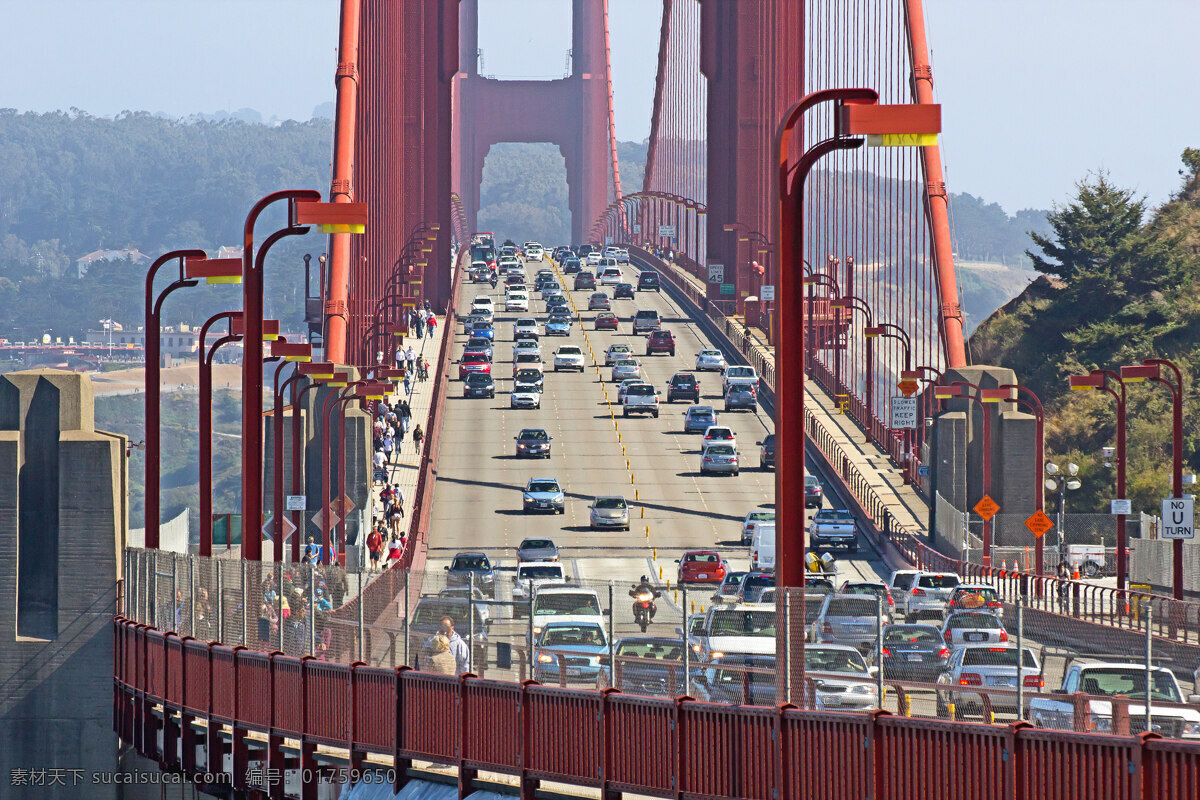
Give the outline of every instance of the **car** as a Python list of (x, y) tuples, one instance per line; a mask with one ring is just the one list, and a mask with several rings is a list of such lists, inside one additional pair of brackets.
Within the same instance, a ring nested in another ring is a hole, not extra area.
[(631, 378), (622, 381), (617, 390), (617, 404), (623, 404), (626, 393), (631, 386), (642, 384), (645, 384), (645, 381), (639, 378)]
[(953, 590), (961, 581), (957, 574), (946, 572), (922, 572), (917, 574), (904, 592), (899, 604), (903, 608), (908, 622), (917, 622), (924, 618), (931, 618), (941, 622), (945, 615), (945, 607)]
[(575, 274), (580, 272), (581, 268), (581, 260), (577, 257), (571, 256), (563, 259), (562, 264), (562, 269), (565, 274)]
[[(486, 322), (477, 322), (472, 325), (469, 334), (469, 339), (483, 339), (490, 343), (494, 341), (495, 335), (494, 324)], [(471, 344), (468, 342), (468, 348)]]
[(716, 657), (699, 669), (692, 679), (692, 694), (702, 702), (733, 705), (775, 706), (776, 702), (776, 657), (772, 655), (723, 654)]
[(661, 326), (661, 321), (657, 311), (650, 309), (643, 309), (637, 311), (632, 322), (632, 333), (635, 335), (642, 335), (647, 334), (651, 331), (658, 330)]
[(850, 552), (858, 552), (857, 523), (852, 513), (846, 509), (821, 508), (811, 519), (808, 532), (810, 549), (815, 550), (843, 546)]
[(714, 444), (727, 444), (736, 447), (736, 435), (731, 427), (723, 425), (711, 425), (705, 430), (703, 440), (701, 444), (702, 451)]
[(675, 560), (679, 566), (677, 583), (712, 583), (719, 584), (725, 580), (726, 564), (720, 553), (713, 551), (688, 551)]
[(821, 710), (850, 710), (863, 711), (878, 708), (878, 694), (876, 684), (877, 667), (866, 665), (861, 654), (855, 648), (844, 645), (814, 645), (804, 647), (805, 672), (815, 680), (815, 708)]
[(493, 344), (491, 339), (479, 336), (471, 336), (468, 340), (463, 351), (476, 352), (484, 352), (488, 354), (489, 358), (493, 356)]
[(495, 398), (495, 385), (491, 374), (477, 372), (466, 374), (463, 383), (463, 397), (474, 398)]
[(760, 448), (759, 468), (762, 470), (773, 470), (775, 467), (775, 433), (770, 433), (761, 441), (756, 443)]
[(527, 562), (557, 562), (559, 558), (559, 551), (553, 540), (546, 538), (525, 538), (519, 545), (517, 549), (517, 559), (519, 564)]
[(510, 409), (540, 409), (543, 392), (538, 386), (531, 384), (515, 383), (510, 393)]
[(615, 286), (624, 280), (620, 268), (615, 265), (614, 259), (611, 264), (602, 266), (599, 272), (599, 282), (603, 285), (610, 285)]
[(573, 287), (575, 291), (596, 289), (596, 279), (594, 273), (587, 270), (583, 270), (575, 274)]
[(727, 655), (773, 655), (775, 651), (776, 624), (775, 611), (754, 606), (736, 605), (713, 605), (707, 612), (702, 625), (689, 632), (689, 645), (702, 664), (708, 664)]
[(597, 314), (594, 326), (596, 330), (610, 330), (614, 331), (618, 330), (618, 326), (619, 322), (617, 316), (611, 312), (605, 311)]
[(625, 282), (621, 282), (614, 287), (613, 299), (635, 299), (635, 292), (633, 284)]
[(456, 554), (449, 565), (445, 566), (447, 587), (466, 587), (471, 585), (481, 590), (490, 597), (495, 598), (496, 574), (488, 556), (481, 552), (467, 552)]
[(551, 443), (553, 439), (544, 428), (526, 428), (521, 430), (515, 438), (516, 444), (515, 456), (519, 458), (530, 458), (534, 457), (547, 458), (551, 456)]
[(534, 365), (540, 368), (543, 362), (539, 353), (526, 351), (514, 354), (513, 363), (513, 369), (514, 375), (522, 366), (529, 365)]
[(727, 571), (725, 577), (712, 597), (712, 603), (726, 603), (730, 604), (735, 603), (740, 595), (740, 588), (742, 579), (749, 573), (745, 571)]
[(568, 316), (560, 315), (554, 315), (549, 318), (545, 324), (545, 334), (548, 336), (569, 336), (571, 328), (571, 321)]
[(498, 265), (498, 270), (503, 273), (509, 272), (514, 268), (521, 271), (521, 266), (519, 260), (514, 256), (506, 256), (502, 255), (499, 260)]
[(888, 585), (896, 601), (896, 612), (902, 619), (907, 617), (907, 601), (910, 587), (914, 579), (922, 571), (913, 569), (893, 570), (888, 579)]
[(944, 670), (951, 653), (943, 641), (938, 627), (927, 624), (901, 624), (887, 626), (884, 631), (882, 655), (875, 660), (882, 668), (885, 680), (909, 680), (925, 682), (933, 682)]
[(946, 604), (945, 613), (949, 614), (958, 611), (980, 611), (994, 614), (999, 618), (1003, 619), (1004, 613), (1003, 603), (994, 586), (981, 583), (960, 583), (951, 593)]
[(483, 308), (472, 311), (464, 321), (463, 332), (469, 335), (474, 326), (482, 324), (492, 324), (494, 321), (494, 315), (491, 310)]
[(817, 617), (812, 624), (810, 633), (811, 641), (821, 644), (839, 644), (853, 647), (863, 654), (874, 652), (879, 629), (879, 622), (876, 597), (836, 593), (826, 596)]
[(752, 569), (761, 570), (771, 570), (775, 569), (777, 529), (775, 520), (761, 520), (755, 526), (750, 546), (750, 565)]
[[(774, 602), (775, 577), (773, 573), (759, 570), (751, 570), (744, 578), (739, 588), (739, 593), (737, 602), (745, 604), (764, 604)], [(772, 592), (768, 600), (764, 595), (768, 592)]]
[(703, 433), (710, 427), (716, 424), (718, 419), (716, 410), (710, 406), (697, 406), (690, 407), (685, 413), (684, 433)]
[(596, 591), (570, 586), (551, 586), (538, 590), (534, 596), (532, 626), (534, 636), (540, 633), (544, 626), (551, 621), (584, 622), (603, 625), (605, 620)]
[[(533, 598), (541, 588), (566, 586), (571, 579), (565, 573), (563, 565), (555, 560), (549, 561), (525, 560), (518, 563), (516, 573), (513, 577), (512, 596), (514, 617), (530, 615)], [(526, 540), (530, 541), (550, 541), (548, 540)]]
[(613, 344), (606, 349), (605, 356), (605, 366), (610, 366), (621, 360), (629, 358), (633, 355), (631, 349), (628, 344)]
[[(616, 688), (623, 693), (645, 696), (675, 697), (683, 693), (683, 640), (678, 638), (643, 636), (632, 636), (619, 638), (614, 645), (614, 656), (620, 666), (611, 667), (607, 664), (602, 664), (597, 678), (596, 689)], [(615, 668), (617, 678), (614, 684), (612, 676)]]
[[(939, 717), (949, 717), (952, 705), (955, 719), (961, 719), (970, 714), (984, 715), (987, 709), (993, 713), (1016, 714), (1018, 697), (1015, 693), (1020, 682), (1028, 698), (1029, 693), (1038, 694), (1044, 687), (1044, 679), (1038, 659), (1030, 648), (1022, 648), (1019, 654), (1016, 646), (971, 645), (959, 648), (951, 654), (941, 675), (936, 679), (939, 686), (936, 701), (936, 710)], [(987, 692), (989, 705), (985, 707), (979, 690), (1001, 690), (997, 693)], [(980, 687), (976, 692), (970, 691), (970, 687)]]
[[(425, 644), (434, 635), (438, 633), (443, 619), (449, 618), (455, 622), (457, 632), (471, 646), (475, 663), (486, 664), (487, 642), (486, 605), (482, 603), (471, 604), (465, 596), (423, 596), (416, 601), (408, 625), (409, 646), (412, 653), (417, 654), (413, 667), (420, 670), (423, 666), (420, 660), (425, 652)], [(473, 615), (474, 624), (470, 624)]]
[(586, 258), (589, 254), (598, 249), (590, 244), (582, 244), (575, 248), (576, 254), (581, 258)]
[(544, 377), (541, 369), (534, 367), (523, 367), (514, 371), (514, 384), (521, 384), (527, 386), (533, 387), (540, 391), (544, 391)]
[(753, 389), (746, 385), (737, 384), (729, 387), (724, 399), (724, 411), (747, 410), (757, 413), (757, 398)]
[(611, 373), (611, 381), (621, 381), (630, 378), (640, 378), (641, 374), (641, 370), (640, 366), (636, 360), (629, 358), (623, 358), (612, 364)]
[[(1034, 727), (1061, 730), (1091, 730), (1104, 733), (1116, 732), (1115, 696), (1123, 695), (1132, 701), (1127, 707), (1128, 720), (1142, 720), (1152, 711), (1151, 730), (1161, 736), (1195, 740), (1200, 738), (1200, 693), (1187, 696), (1188, 708), (1183, 706), (1184, 698), (1179, 683), (1169, 668), (1159, 666), (1147, 671), (1145, 663), (1109, 661), (1082, 663), (1068, 661), (1064, 668), (1061, 687), (1047, 695), (1038, 694), (1029, 699), (1028, 716)], [(1147, 682), (1151, 704), (1147, 709)], [(1075, 720), (1075, 714), (1086, 715), (1085, 719)], [(1084, 694), (1084, 698), (1073, 697), (1078, 693)]]
[(649, 271), (642, 271), (639, 276), (637, 286), (637, 291), (645, 291), (652, 290), (658, 292), (661, 290), (661, 285), (660, 276), (657, 272)]
[(522, 354), (531, 353), (536, 354), (540, 360), (541, 354), (541, 345), (536, 339), (524, 338), (517, 341), (514, 345), (513, 353), (515, 358)]
[(513, 333), (513, 339), (516, 340), (520, 334), (530, 335), (536, 338), (539, 332), (537, 321), (533, 318), (526, 317), (524, 318), (519, 318), (514, 322)]
[(603, 258), (602, 253), (598, 251), (592, 251), (586, 254), (586, 263), (590, 266), (599, 265)]
[(479, 295), (472, 299), (472, 309), (486, 308), (487, 309), (494, 310), (494, 299), (488, 295)]
[(775, 511), (759, 508), (748, 512), (743, 522), (740, 537), (740, 541), (742, 545), (748, 545), (752, 542), (755, 529), (758, 523), (763, 522), (775, 522)]
[(614, 528), (626, 531), (630, 530), (630, 518), (628, 504), (623, 496), (597, 496), (590, 507), (590, 525), (592, 529), (605, 529)]
[(505, 306), (505, 311), (529, 311), (529, 300), (528, 295), (524, 292), (511, 292), (506, 293)]
[(577, 370), (582, 373), (585, 369), (585, 361), (580, 347), (573, 345), (563, 345), (556, 349), (554, 356), (554, 371), (565, 370)]
[(556, 621), (549, 621), (535, 639), (533, 679), (543, 683), (564, 684), (571, 681), (595, 682), (608, 653), (608, 643), (602, 624)]
[[(823, 504), (823, 491), (819, 480), (814, 475), (805, 474), (805, 508), (821, 508)], [(773, 452), (772, 454), (772, 464), (773, 462)]]
[(565, 495), (556, 478), (530, 478), (523, 494), (523, 511), (527, 513), (534, 511), (548, 511), (559, 514), (565, 513)]
[(523, 273), (514, 273), (510, 271), (509, 273), (505, 275), (504, 280), (506, 291), (520, 286), (522, 291), (529, 291), (525, 287), (525, 279)]
[(469, 268), (469, 272), (470, 278), (473, 283), (481, 283), (489, 281), (490, 271), (490, 267), (486, 261), (477, 260), (472, 262)]
[(618, 248), (615, 258), (618, 264), (629, 264), (629, 254), (627, 248)]
[(722, 381), (722, 393), (727, 394), (731, 385), (740, 384), (752, 386), (757, 392), (759, 378), (756, 371), (753, 367), (738, 365), (732, 365), (725, 368)]
[(895, 611), (895, 602), (888, 586), (882, 581), (859, 580), (855, 581), (846, 580), (837, 591), (841, 594), (853, 594), (869, 596), (882, 601), (885, 624), (890, 624), (894, 617)]
[(546, 310), (550, 316), (561, 315), (569, 315), (569, 311), (568, 302), (565, 297), (558, 295), (550, 297), (546, 304)]
[(736, 448), (729, 444), (716, 444), (704, 449), (701, 458), (700, 474), (705, 475), (712, 473), (731, 473), (736, 477), (739, 473), (739, 458)]
[(1008, 634), (999, 618), (992, 614), (985, 612), (969, 611), (971, 612), (956, 612), (948, 614), (940, 629), (943, 641), (952, 649), (965, 644), (1000, 644), (1008, 642)]
[(542, 262), (544, 253), (542, 245), (535, 244), (525, 247), (525, 259), (528, 261)]
[(626, 418), (635, 413), (648, 413), (657, 419), (659, 415), (659, 402), (656, 389), (652, 385), (645, 383), (637, 383), (627, 387), (622, 402), (622, 415)]
[(696, 357), (695, 371), (724, 371), (727, 365), (723, 356), (719, 350), (711, 349), (700, 350)]
[(664, 352), (673, 357), (675, 354), (675, 337), (670, 331), (660, 330), (655, 330), (650, 332), (647, 338), (646, 349), (646, 355), (650, 355)]
[(468, 374), (475, 373), (486, 373), (490, 374), (492, 365), (490, 358), (486, 353), (478, 352), (469, 352), (464, 354), (463, 358), (459, 361), (459, 379), (464, 381)]
[(594, 292), (589, 296), (588, 303), (588, 310), (611, 310), (611, 305), (610, 298), (604, 292)]
[(676, 373), (669, 381), (667, 387), (667, 402), (671, 403), (678, 399), (698, 403), (700, 398), (700, 383), (692, 373)]
[(553, 281), (555, 278), (555, 272), (552, 268), (544, 267), (537, 270), (535, 277), (536, 280), (549, 280)]
[(544, 281), (539, 284), (538, 289), (542, 299), (546, 301), (553, 297), (558, 297), (562, 296), (562, 290), (554, 280)]

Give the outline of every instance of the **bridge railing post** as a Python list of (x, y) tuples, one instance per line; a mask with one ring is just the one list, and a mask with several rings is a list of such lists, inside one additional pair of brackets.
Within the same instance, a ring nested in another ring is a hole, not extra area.
[(196, 633), (196, 557), (189, 554), (187, 557), (188, 570), (189, 592), (188, 596), (189, 612), (189, 627), (187, 633), (194, 637)]
[(216, 594), (217, 634), (216, 639), (220, 642), (225, 642), (224, 617), (224, 594), (222, 561), (216, 561)]
[(178, 584), (178, 555), (172, 552), (171, 557), (171, 589), (169, 605), (171, 617), (171, 622), (167, 629), (173, 631), (177, 631), (182, 624), (182, 609), (178, 604), (179, 591)]
[(249, 611), (248, 594), (247, 560), (241, 558), (240, 563), (240, 597), (242, 613), (241, 614), (241, 621), (240, 644), (247, 647), (248, 615)]

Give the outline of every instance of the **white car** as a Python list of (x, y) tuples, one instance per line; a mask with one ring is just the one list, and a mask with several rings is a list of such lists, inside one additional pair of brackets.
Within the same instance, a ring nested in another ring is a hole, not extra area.
[(747, 655), (773, 655), (775, 651), (775, 611), (759, 607), (743, 605), (714, 605), (709, 610), (702, 624), (688, 636), (689, 642), (701, 665), (730, 654)]
[(594, 623), (606, 628), (607, 622), (602, 611), (598, 596), (595, 591), (572, 587), (549, 586), (535, 591), (532, 626), (534, 635), (539, 634), (547, 622), (556, 621)]
[(593, 266), (599, 264), (603, 257), (602, 252), (593, 249), (586, 257), (586, 261), (589, 266)]
[(767, 509), (759, 508), (747, 513), (743, 523), (740, 540), (742, 545), (749, 545), (753, 540), (755, 530), (759, 522), (775, 522), (775, 512)]
[(816, 708), (823, 710), (866, 710), (877, 707), (876, 667), (867, 667), (861, 655), (855, 648), (846, 645), (825, 644), (805, 646), (805, 671), (814, 678)]
[(524, 292), (511, 292), (506, 295), (505, 306), (505, 311), (529, 311), (529, 304), (528, 295)]
[(699, 352), (696, 357), (695, 371), (724, 371), (727, 366), (726, 362), (722, 354), (719, 350), (711, 349), (706, 349)]
[(532, 384), (514, 383), (513, 389), (510, 393), (510, 408), (516, 409), (523, 408), (540, 409), (542, 396), (542, 391)]
[(576, 370), (583, 372), (585, 369), (584, 357), (581, 350), (578, 346), (568, 345), (564, 345), (556, 349), (554, 356), (554, 369), (556, 372), (560, 370)]
[(748, 385), (752, 387), (757, 391), (759, 380), (756, 370), (753, 367), (736, 365), (725, 367), (723, 378), (722, 395), (727, 395), (731, 385)]
[(527, 247), (525, 251), (525, 259), (528, 261), (533, 261), (542, 262), (544, 253), (542, 245), (534, 244)]
[(603, 285), (616, 285), (622, 283), (624, 280), (621, 269), (614, 265), (605, 267), (600, 273), (599, 278), (599, 282)]
[(518, 272), (523, 271), (519, 260), (514, 256), (503, 256), (499, 259), (498, 268), (501, 273), (507, 275), (515, 269)]
[[(568, 582), (561, 562), (539, 561), (537, 562), (525, 562), (518, 565), (516, 574), (513, 578), (512, 596), (514, 603), (527, 604), (531, 597), (531, 590), (534, 595), (540, 589), (551, 586), (564, 586)], [(517, 605), (513, 607), (514, 616), (520, 616), (528, 613), (528, 607), (524, 605)]]
[(539, 335), (539, 327), (535, 318), (519, 318), (514, 322), (513, 335), (514, 340), (521, 334), (529, 334), (535, 337)]
[(541, 357), (541, 346), (538, 341), (529, 339), (521, 339), (515, 346), (513, 352), (515, 358), (518, 354), (527, 353), (533, 353)]
[(711, 446), (717, 444), (725, 444), (734, 446), (736, 448), (737, 444), (736, 435), (731, 427), (723, 425), (712, 425), (707, 428), (704, 433), (704, 437), (701, 443), (701, 451), (702, 453)]
[(606, 349), (605, 356), (605, 366), (610, 366), (621, 360), (628, 358), (632, 355), (632, 351), (628, 344), (615, 344)]
[(611, 380), (617, 382), (630, 378), (641, 378), (640, 366), (637, 361), (629, 358), (625, 358), (617, 361), (612, 365)]
[(494, 312), (494, 301), (490, 296), (484, 295), (476, 296), (472, 301), (472, 310), (485, 309)]

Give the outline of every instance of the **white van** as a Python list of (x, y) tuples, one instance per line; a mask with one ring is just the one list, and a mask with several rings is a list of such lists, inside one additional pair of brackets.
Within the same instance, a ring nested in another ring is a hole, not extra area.
[(775, 566), (776, 552), (776, 523), (772, 521), (759, 521), (755, 528), (751, 545), (751, 569), (773, 571)]

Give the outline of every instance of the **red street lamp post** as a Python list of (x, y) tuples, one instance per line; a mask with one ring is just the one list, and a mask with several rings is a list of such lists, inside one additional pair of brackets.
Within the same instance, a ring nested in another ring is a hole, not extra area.
[(874, 336), (866, 332), (874, 327), (872, 311), (866, 301), (853, 295), (847, 294), (838, 299), (831, 301), (831, 308), (845, 308), (862, 312), (866, 318), (866, 325), (863, 330), (866, 342), (865, 363), (866, 376), (865, 387), (865, 397), (866, 419), (863, 423), (866, 429), (867, 443), (875, 442), (874, 375)]
[(202, 325), (198, 339), (199, 369), (199, 500), (200, 532), (199, 555), (206, 557), (212, 556), (212, 382), (212, 366), (217, 349), (224, 344), (241, 340), (241, 335), (231, 333), (220, 338), (209, 349), (206, 339), (212, 326), (223, 320), (229, 320), (231, 332), (234, 318), (240, 319), (241, 311), (226, 311), (212, 317)]
[[(1172, 400), (1172, 498), (1183, 498), (1182, 462), (1183, 458), (1183, 397), (1184, 385), (1182, 371), (1171, 360), (1156, 358), (1143, 359), (1142, 365), (1120, 367), (1121, 377), (1127, 382), (1140, 382), (1147, 380), (1166, 386), (1171, 393)], [(1183, 539), (1173, 539), (1173, 597), (1182, 601), (1184, 589)], [(1174, 381), (1162, 377), (1162, 367), (1166, 367), (1174, 373)]]
[[(895, 339), (901, 343), (904, 356), (904, 366), (901, 372), (910, 371), (911, 363), (911, 340), (906, 331), (899, 326), (892, 323), (881, 323), (875, 326), (864, 328), (863, 332), (869, 341), (871, 337), (879, 337)], [(905, 468), (903, 472), (904, 482), (909, 482), (910, 478), (907, 468), (907, 464), (911, 453), (912, 439), (909, 429), (902, 429), (900, 435), (900, 441), (903, 452), (903, 460)], [(885, 425), (885, 429), (894, 437), (896, 432), (891, 430), (889, 426)]]
[[(339, 391), (328, 394), (323, 402), (320, 420), (326, 433), (322, 448), (322, 465), (319, 501), (321, 505), (322, 552), (321, 563), (331, 563), (331, 538), (332, 528), (330, 516), (331, 494), (330, 489), (331, 453), (334, 446), (333, 437), (328, 434), (332, 432), (331, 409), (345, 401), (353, 399), (353, 395), (344, 395), (345, 391), (366, 383), (365, 379), (348, 383)], [(339, 471), (345, 472), (344, 458)], [(330, 386), (336, 386), (337, 382), (333, 382)]]
[[(955, 381), (948, 385), (937, 385), (934, 390), (936, 398), (942, 400), (956, 398), (968, 399), (979, 405), (983, 418), (982, 444), (983, 480), (983, 489), (985, 494), (990, 496), (992, 491), (991, 476), (991, 457), (990, 446), (991, 438), (990, 411), (981, 396), (968, 393), (966, 389), (971, 389), (978, 393), (982, 391), (977, 385), (964, 381)], [(990, 570), (991, 564), (992, 534), (991, 517), (983, 520), (982, 547), (982, 565)], [(968, 528), (964, 536), (970, 536)]]
[[(841, 286), (830, 274), (814, 272), (805, 262), (806, 276), (802, 282), (808, 286), (808, 314), (806, 315), (808, 346), (805, 351), (806, 365), (806, 372), (811, 373), (812, 365), (816, 358), (817, 343), (816, 328), (812, 313), (815, 308), (815, 287), (819, 285), (825, 288), (834, 300), (841, 299)], [(834, 346), (834, 372), (835, 386), (841, 387), (841, 350)], [(837, 319), (832, 324), (833, 335), (838, 335)], [(826, 326), (824, 323), (821, 327), (823, 331), (822, 340)], [(835, 392), (840, 391), (839, 387)]]
[[(1116, 407), (1116, 463), (1117, 467), (1116, 490), (1119, 499), (1126, 499), (1126, 444), (1127, 408), (1126, 379), (1116, 371), (1096, 369), (1084, 376), (1069, 376), (1069, 385), (1072, 390), (1099, 390), (1113, 397)], [(1126, 515), (1120, 513), (1116, 518), (1116, 541), (1117, 587), (1119, 591), (1127, 590), (1126, 523)], [(1109, 379), (1119, 388), (1119, 392), (1108, 386)], [(1060, 530), (1060, 542), (1064, 533)]]
[(272, 420), (273, 430), (273, 510), (272, 521), (274, 545), (273, 552), (275, 562), (282, 562), (284, 549), (284, 529), (283, 520), (285, 511), (283, 471), (284, 463), (283, 438), (283, 392), (287, 385), (301, 375), (298, 370), (281, 387), (280, 378), (282, 370), (288, 363), (311, 362), (312, 345), (305, 343), (289, 344), (283, 338), (272, 343), (272, 355), (284, 359), (274, 371), (273, 382), (273, 394), (274, 404)]
[[(303, 433), (301, 412), (304, 395), (310, 390), (323, 386), (345, 386), (348, 379), (348, 373), (325, 371), (333, 365), (326, 363), (299, 364), (298, 372), (312, 380), (295, 394), (292, 403), (291, 428), (292, 460), (291, 490), (294, 495), (305, 493), (302, 483), (301, 467), (302, 459), (301, 453)], [(292, 544), (292, 561), (300, 561), (301, 540), (306, 527), (303, 513), (294, 510), (292, 520), (297, 529)]]
[[(1044, 466), (1044, 410), (1039, 398), (1030, 387), (1016, 384), (1004, 384), (997, 388), (1006, 391), (1016, 391), (1017, 395), (1012, 399), (1016, 402), (1026, 404), (1034, 414), (1036, 428), (1035, 437), (1036, 441), (1034, 487), (1035, 491), (1035, 510), (1044, 512), (1044, 490), (1043, 486)], [(1039, 577), (1044, 577), (1044, 536), (1037, 536), (1035, 543), (1035, 574)], [(1038, 584), (1039, 597), (1042, 584)]]
[[(901, 372), (901, 381), (910, 380), (919, 381), (929, 386), (935, 386), (941, 378), (941, 371), (926, 365), (919, 365), (911, 370), (905, 370)], [(919, 398), (918, 406), (917, 433), (913, 445), (916, 452), (920, 454), (925, 438), (925, 421), (928, 416), (928, 392), (922, 391)]]

